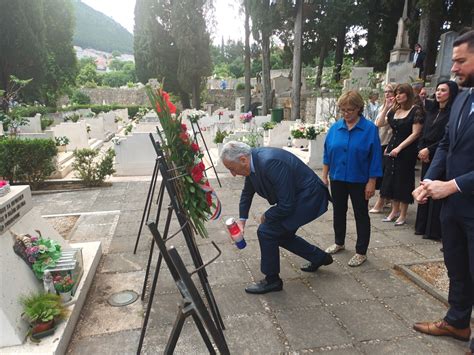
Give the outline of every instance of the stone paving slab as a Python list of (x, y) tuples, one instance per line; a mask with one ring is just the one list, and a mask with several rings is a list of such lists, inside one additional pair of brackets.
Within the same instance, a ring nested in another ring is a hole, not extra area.
[[(224, 187), (216, 189), (223, 204), (222, 220), (208, 223), (209, 238), (203, 239), (197, 236), (196, 241), (204, 261), (211, 259), (217, 253), (210, 243), (214, 241), (222, 251), (221, 257), (208, 267), (209, 280), (226, 326), (225, 336), (232, 354), (324, 353), (329, 354), (412, 354), (423, 353), (462, 354), (468, 344), (447, 338), (439, 338), (422, 335), (411, 330), (414, 321), (440, 319), (447, 308), (393, 269), (395, 263), (440, 257), (439, 244), (413, 235), (414, 207), (409, 208), (409, 225), (400, 228), (380, 221), (383, 215), (372, 215), (372, 239), (368, 255), (368, 261), (358, 268), (350, 268), (346, 263), (353, 254), (356, 237), (352, 211), (349, 206), (346, 244), (347, 250), (335, 255), (333, 264), (322, 268), (315, 273), (305, 273), (299, 270), (304, 260), (284, 250), (280, 254), (284, 288), (282, 292), (263, 295), (249, 295), (244, 292), (245, 285), (261, 278), (259, 248), (256, 233), (260, 216), (268, 206), (260, 197), (252, 207), (246, 230), (247, 249), (239, 250), (229, 240), (224, 223), (226, 217), (238, 217), (238, 201), (243, 182), (243, 178), (233, 178), (221, 176)], [(108, 214), (102, 216), (82, 215), (71, 238), (95, 238), (99, 240), (111, 234), (109, 250), (104, 254), (68, 352), (72, 354), (135, 354), (146, 303), (139, 300), (131, 305), (120, 308), (110, 306), (105, 302), (112, 292), (128, 289), (141, 293), (151, 240), (148, 228), (144, 227), (137, 254), (132, 253), (148, 190), (148, 181), (116, 182), (109, 188), (33, 196), (34, 203), (44, 215), (120, 210), (117, 219)], [(144, 354), (155, 354), (163, 351), (181, 298), (167, 268), (163, 265), (160, 272), (149, 325), (143, 350)], [(323, 248), (333, 243), (332, 208), (321, 218), (301, 228), (300, 235)], [(207, 350), (192, 321), (187, 321), (176, 349), (176, 354), (206, 354)], [(178, 236), (168, 244), (175, 245), (190, 270), (194, 268), (183, 237)], [(163, 228), (167, 209), (160, 214), (159, 228)], [(151, 272), (153, 276), (157, 258), (157, 252), (153, 256)], [(153, 203), (150, 214), (152, 219), (157, 212)], [(145, 302), (148, 298), (151, 279), (149, 279)], [(172, 227), (177, 228), (177, 221), (173, 215)], [(199, 284), (197, 276), (193, 274), (193, 280)]]

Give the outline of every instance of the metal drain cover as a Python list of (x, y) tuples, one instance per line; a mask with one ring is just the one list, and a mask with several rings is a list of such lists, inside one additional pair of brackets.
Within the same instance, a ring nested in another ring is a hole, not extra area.
[(120, 307), (126, 306), (133, 303), (138, 299), (138, 294), (135, 292), (130, 290), (127, 290), (112, 294), (108, 299), (108, 302), (111, 306)]

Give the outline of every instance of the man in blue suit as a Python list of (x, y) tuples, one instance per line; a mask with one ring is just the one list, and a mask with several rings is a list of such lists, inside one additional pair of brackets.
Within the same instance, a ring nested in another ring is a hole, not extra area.
[(244, 290), (248, 293), (259, 294), (282, 290), (283, 283), (279, 276), (280, 269), (279, 256), (279, 250), (280, 246), (311, 262), (302, 268), (303, 271), (314, 272), (321, 266), (330, 264), (334, 261), (331, 256), (316, 246), (309, 243), (295, 234), (298, 228), (314, 220), (327, 211), (329, 193), (327, 188), (313, 171), (298, 158), (294, 155), (282, 149), (265, 147), (251, 149), (247, 144), (239, 142), (229, 142), (224, 147), (221, 154), (221, 159), (223, 163), (233, 176), (239, 175), (246, 177), (240, 200), (239, 212), (240, 216), (239, 225), (244, 230), (254, 194), (256, 193), (267, 200), (272, 205), (261, 217), (260, 224), (257, 231), (261, 254), (261, 270), (266, 278)]
[[(435, 199), (444, 199), (441, 213), (442, 235), (445, 262), (450, 280), (448, 301), (450, 306), (446, 315), (442, 321), (415, 323), (414, 329), (426, 334), (442, 336), (450, 336), (461, 340), (468, 341), (471, 334), (470, 323), (474, 297), (474, 156), (474, 31), (469, 31), (456, 39), (453, 44), (453, 61), (452, 72), (456, 74), (459, 85), (468, 89), (458, 94), (452, 106), (449, 122), (443, 139), (439, 145), (425, 179), (413, 194), (419, 203), (424, 203), (429, 196)], [(474, 340), (471, 340), (471, 353), (474, 353)]]

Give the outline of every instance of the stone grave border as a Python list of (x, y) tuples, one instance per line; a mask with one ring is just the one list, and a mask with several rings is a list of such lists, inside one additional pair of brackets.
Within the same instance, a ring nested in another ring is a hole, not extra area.
[(417, 260), (412, 262), (401, 264), (395, 264), (394, 269), (399, 271), (418, 286), (424, 290), (432, 296), (440, 301), (446, 305), (448, 305), (448, 294), (445, 292), (439, 290), (433, 285), (427, 281), (421, 276), (411, 270), (410, 266), (423, 264), (444, 262), (444, 258), (435, 258), (437, 259)]

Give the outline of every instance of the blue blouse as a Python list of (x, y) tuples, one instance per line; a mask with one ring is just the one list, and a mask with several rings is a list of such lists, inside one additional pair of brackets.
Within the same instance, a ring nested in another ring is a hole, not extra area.
[(331, 180), (343, 181), (353, 183), (367, 183), (369, 179), (382, 176), (382, 155), (377, 126), (361, 115), (359, 122), (349, 131), (344, 119), (340, 119), (331, 126), (327, 135), (324, 146), (324, 150), (323, 163), (329, 167), (329, 176)]

